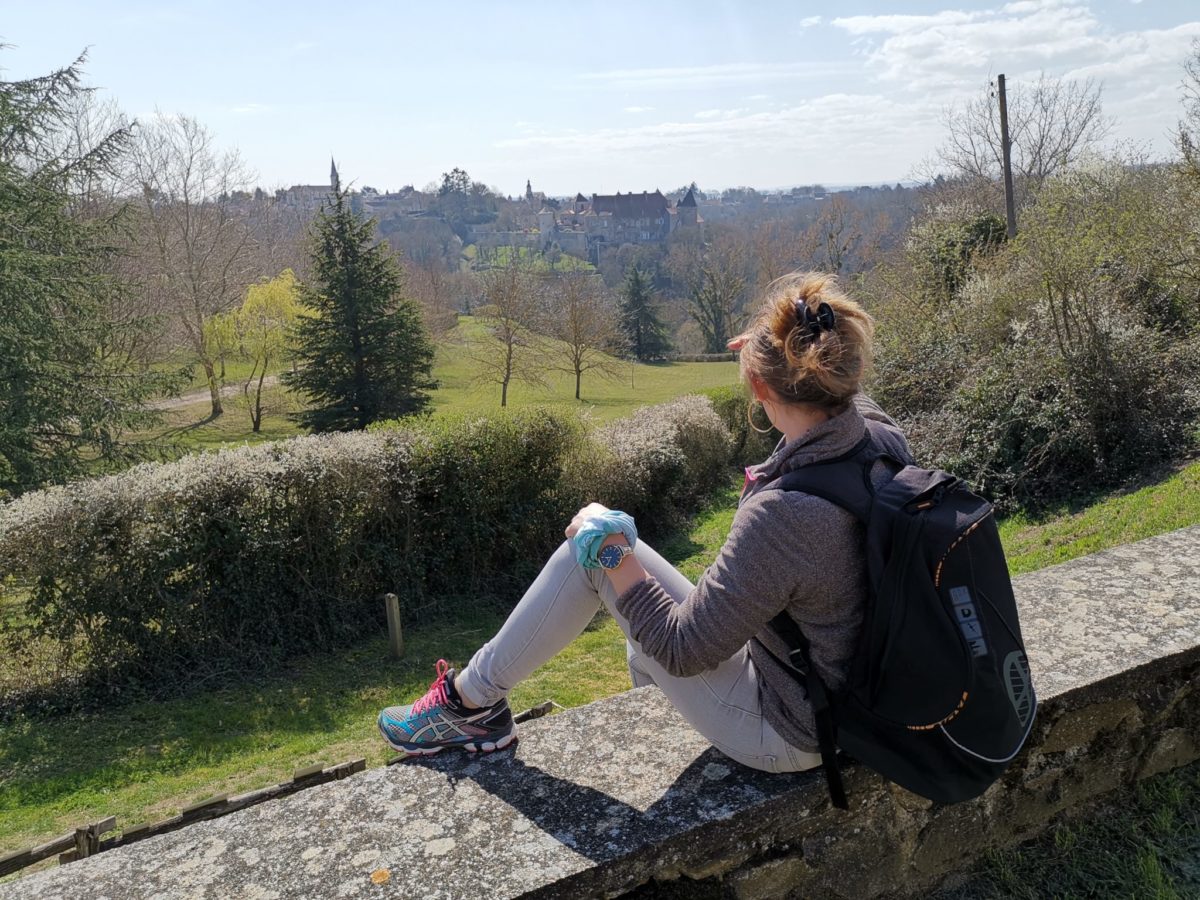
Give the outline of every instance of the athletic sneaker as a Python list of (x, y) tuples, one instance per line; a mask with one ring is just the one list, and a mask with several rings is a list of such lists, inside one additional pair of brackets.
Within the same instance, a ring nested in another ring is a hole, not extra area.
[(505, 698), (490, 707), (470, 709), (463, 704), (454, 687), (455, 672), (444, 659), (436, 663), (437, 676), (426, 694), (412, 705), (385, 708), (380, 714), (378, 722), (381, 733), (392, 748), (409, 754), (432, 755), (447, 747), (460, 747), (471, 752), (479, 751), (488, 752), (508, 746), (516, 737), (516, 727)]

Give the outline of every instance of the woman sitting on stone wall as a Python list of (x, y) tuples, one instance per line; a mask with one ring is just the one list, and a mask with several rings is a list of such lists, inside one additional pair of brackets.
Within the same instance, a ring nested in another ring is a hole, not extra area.
[[(767, 461), (750, 468), (730, 533), (717, 558), (695, 586), (637, 537), (631, 518), (593, 503), (581, 510), (566, 528), (567, 540), (552, 556), (500, 630), (458, 674), (442, 660), (430, 691), (412, 706), (391, 707), (380, 713), (379, 726), (390, 746), (407, 753), (430, 754), (451, 747), (488, 751), (508, 746), (517, 734), (506, 698), (511, 689), (582, 633), (602, 602), (628, 638), (628, 662), (634, 686), (656, 684), (690, 724), (728, 756), (751, 767), (772, 772), (796, 771), (820, 765), (813, 716), (800, 686), (774, 657), (786, 658), (788, 648), (767, 624), (785, 609), (810, 641), (811, 659), (826, 684), (835, 691), (844, 684), (863, 613), (867, 588), (862, 530), (851, 514), (827, 501), (802, 493), (770, 489), (785, 472), (845, 454), (863, 438), (866, 417), (885, 423), (886, 450), (901, 459), (909, 456), (903, 433), (858, 389), (871, 358), (872, 319), (826, 275), (798, 274), (776, 281), (752, 327), (729, 344), (741, 352), (741, 377), (783, 439)], [(873, 478), (887, 477), (880, 462)]]

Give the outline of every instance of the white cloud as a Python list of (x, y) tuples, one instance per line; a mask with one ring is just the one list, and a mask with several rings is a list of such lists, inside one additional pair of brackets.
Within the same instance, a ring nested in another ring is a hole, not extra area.
[(230, 111), (238, 115), (259, 115), (270, 111), (271, 107), (267, 105), (258, 103), (246, 103), (232, 108)]
[(830, 94), (773, 111), (705, 110), (715, 114), (690, 121), (675, 121), (632, 127), (602, 128), (588, 131), (564, 130), (502, 140), (495, 147), (524, 154), (535, 151), (544, 162), (562, 161), (575, 166), (594, 164), (622, 153), (636, 153), (647, 158), (678, 160), (681, 153), (740, 159), (750, 172), (769, 163), (797, 169), (796, 183), (811, 178), (851, 177), (850, 172), (877, 171), (884, 144), (898, 161), (897, 168), (905, 168), (929, 152), (929, 142), (936, 129), (940, 106), (924, 98), (902, 102), (880, 95)]
[(801, 19), (798, 24), (800, 29), (802, 30), (819, 25), (822, 21), (822, 16), (818, 15), (814, 15)]
[(634, 114), (639, 114), (653, 111), (655, 107), (643, 106), (628, 106), (623, 109), (624, 112)]
[(866, 15), (837, 18), (832, 20), (831, 25), (847, 31), (853, 35), (861, 35), (879, 33), (901, 34), (948, 26), (957, 26), (977, 21), (990, 13), (972, 13), (950, 10), (928, 15), (886, 15), (870, 16)]
[(733, 63), (704, 66), (607, 70), (580, 74), (577, 79), (584, 85), (613, 87), (628, 89), (647, 89), (697, 88), (791, 80), (819, 75), (829, 75), (851, 72), (856, 68), (849, 63), (822, 63), (803, 61), (782, 63)]
[(1035, 77), (1040, 72), (1071, 77), (1119, 76), (1124, 80), (1118, 90), (1146, 89), (1163, 81), (1177, 82), (1179, 68), (1191, 40), (1200, 34), (1200, 20), (1165, 29), (1118, 31), (1101, 23), (1085, 0), (1017, 0), (997, 9), (968, 12), (951, 8), (925, 15), (854, 16), (834, 19), (831, 24), (856, 38), (866, 61), (879, 78), (916, 90), (935, 89), (944, 93), (977, 88), (990, 76), (1003, 71), (1015, 79)]

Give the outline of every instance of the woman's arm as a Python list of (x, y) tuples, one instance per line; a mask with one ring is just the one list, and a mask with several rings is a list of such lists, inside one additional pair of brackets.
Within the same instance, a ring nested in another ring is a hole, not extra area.
[[(836, 515), (835, 508), (815, 498), (787, 495), (781, 491), (764, 491), (748, 499), (738, 510), (729, 535), (718, 556), (683, 603), (676, 603), (646, 572), (634, 556), (628, 556), (616, 570), (605, 570), (618, 594), (617, 610), (631, 622), (631, 636), (646, 652), (674, 675), (689, 676), (713, 668), (733, 655), (792, 601), (797, 584), (816, 584), (818, 576), (807, 548), (804, 531), (822, 522), (825, 507)], [(623, 539), (612, 536), (614, 544)], [(810, 515), (807, 504), (814, 505)]]

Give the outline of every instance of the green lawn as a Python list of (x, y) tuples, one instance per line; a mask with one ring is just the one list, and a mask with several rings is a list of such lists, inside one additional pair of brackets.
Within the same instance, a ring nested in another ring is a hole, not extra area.
[(264, 416), (260, 432), (254, 433), (246, 401), (240, 395), (223, 399), (224, 413), (216, 418), (211, 417), (211, 404), (208, 399), (164, 412), (161, 426), (139, 437), (161, 447), (167, 455), (214, 449), (234, 445), (294, 437), (304, 433), (289, 416), (290, 412), (300, 408), (294, 396), (280, 385), (264, 388)]
[(1178, 900), (1200, 897), (1200, 763), (1194, 763), (1111, 794), (1033, 841), (1007, 850), (990, 852), (964, 885), (932, 895), (935, 900), (1069, 900), (1073, 898), (1129, 898), (1133, 900)]
[[(610, 378), (591, 372), (583, 374), (581, 400), (575, 401), (573, 374), (551, 370), (544, 375), (548, 386), (535, 388), (518, 383), (509, 386), (508, 408), (536, 405), (588, 411), (596, 421), (606, 421), (627, 415), (640, 406), (656, 404), (710, 388), (736, 384), (739, 372), (736, 362), (644, 364), (613, 360), (617, 373)], [(164, 412), (164, 425), (143, 437), (163, 444), (175, 453), (218, 448), (225, 445), (287, 438), (302, 432), (287, 414), (300, 408), (302, 401), (279, 386), (268, 388), (264, 393), (271, 410), (264, 418), (262, 432), (255, 434), (242, 398), (226, 398), (226, 413), (215, 419), (210, 418), (211, 406), (207, 399)], [(485, 329), (471, 317), (461, 317), (459, 326), (438, 346), (433, 373), (440, 386), (431, 396), (434, 413), (502, 413), (499, 385), (479, 385), (475, 380), (478, 369), (466, 354), (466, 341), (482, 338)], [(227, 366), (227, 383), (235, 384), (248, 365), (232, 360)], [(202, 372), (185, 391), (192, 393), (206, 388)], [(546, 358), (551, 359), (560, 345), (548, 340)]]
[[(177, 353), (154, 365), (155, 369), (163, 371), (175, 371), (184, 370), (188, 372), (189, 381), (181, 387), (181, 393), (190, 393), (208, 389), (207, 378), (202, 365), (193, 361), (189, 354)], [(232, 354), (224, 361), (225, 384), (241, 384), (251, 375), (252, 363), (249, 359), (238, 354)], [(282, 360), (275, 360), (268, 368), (267, 375), (276, 375), (287, 369), (290, 364)], [(220, 372), (220, 364), (218, 363), (218, 375)]]
[[(682, 395), (734, 384), (739, 380), (737, 362), (708, 362), (645, 364), (614, 360), (617, 372), (608, 378), (588, 371), (583, 374), (580, 401), (574, 400), (574, 377), (570, 372), (552, 371), (546, 373), (547, 388), (532, 387), (519, 383), (509, 385), (508, 406), (545, 405), (590, 411), (596, 420), (603, 421), (627, 415), (639, 406), (661, 403)], [(467, 342), (480, 339), (484, 334), (484, 327), (471, 317), (460, 317), (460, 323), (438, 347), (434, 376), (441, 386), (433, 395), (434, 410), (441, 412), (500, 412), (501, 389), (498, 384), (479, 384), (474, 380), (479, 370), (467, 355)], [(552, 359), (560, 345), (548, 340), (545, 358)]]
[(1200, 522), (1200, 462), (1194, 462), (1179, 469), (1161, 481), (1103, 499), (1077, 512), (1060, 514), (1033, 521), (1019, 515), (1001, 522), (1001, 535), (1013, 574), (1035, 570), (1110, 547), (1166, 532)]

